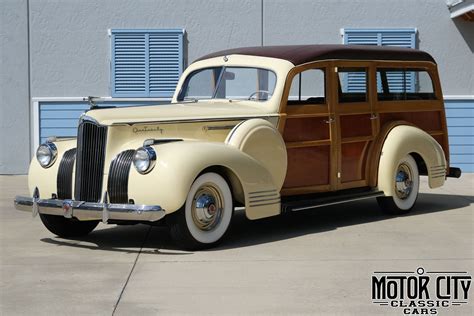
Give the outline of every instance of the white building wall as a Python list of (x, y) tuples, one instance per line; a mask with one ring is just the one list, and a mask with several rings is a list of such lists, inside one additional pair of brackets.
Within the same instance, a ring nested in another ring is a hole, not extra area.
[[(31, 110), (29, 90), (32, 98), (96, 96), (110, 96), (110, 40), (107, 29), (116, 28), (182, 28), (186, 30), (185, 56), (188, 63), (209, 52), (232, 47), (262, 45), (328, 43), (342, 43), (340, 28), (390, 28), (413, 27), (418, 29), (418, 47), (431, 53), (437, 61), (445, 95), (474, 95), (474, 23), (465, 21), (459, 18), (452, 20), (444, 0), (333, 0), (223, 0), (219, 1), (203, 0), (133, 0), (76, 1), (72, 0), (51, 1), (29, 0), (0, 0), (1, 23), (0, 118), (0, 174), (25, 173), (32, 153), (29, 145), (33, 122), (29, 122)], [(29, 24), (29, 49), (31, 64), (30, 79), (28, 75), (28, 20)]]

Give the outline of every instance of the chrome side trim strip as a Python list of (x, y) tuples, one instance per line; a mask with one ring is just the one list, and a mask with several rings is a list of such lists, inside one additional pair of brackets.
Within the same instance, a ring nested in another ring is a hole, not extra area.
[(257, 207), (261, 206), (274, 205), (280, 204), (280, 201), (276, 201), (278, 202), (263, 203), (249, 204), (250, 207)]
[(279, 197), (279, 194), (274, 193), (270, 193), (268, 194), (253, 195), (249, 195), (249, 198), (252, 199), (265, 197), (269, 198), (267, 197)]
[(280, 200), (280, 197), (274, 197), (270, 198), (262, 199), (251, 200), (248, 202), (253, 203), (262, 202)]
[(228, 117), (222, 117), (195, 119), (191, 118), (187, 119), (171, 120), (161, 120), (147, 121), (125, 122), (120, 122), (112, 123), (111, 126), (118, 125), (129, 125), (129, 126), (141, 124), (159, 124), (174, 123), (178, 124), (183, 123), (208, 122), (227, 121), (236, 121), (249, 119), (254, 118), (258, 118), (267, 119), (273, 117), (279, 117), (279, 114), (266, 114), (268, 115), (256, 116), (250, 116)]
[(263, 193), (275, 192), (275, 193), (278, 191), (274, 190), (267, 190), (263, 191), (259, 191), (249, 192), (249, 195), (251, 195)]
[(211, 125), (207, 126), (205, 126), (204, 125), (203, 130), (207, 131), (222, 130), (228, 130), (232, 129), (237, 125), (224, 125), (220, 126), (216, 125), (217, 126)]

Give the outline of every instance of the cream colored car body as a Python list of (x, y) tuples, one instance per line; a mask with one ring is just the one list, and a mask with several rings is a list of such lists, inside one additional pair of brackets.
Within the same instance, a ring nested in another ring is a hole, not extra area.
[(380, 157), (378, 172), (378, 188), (387, 196), (393, 196), (395, 193), (395, 188), (393, 184), (396, 169), (401, 159), (410, 154), (415, 153), (421, 156), (427, 167), (429, 188), (436, 188), (444, 185), (446, 174), (446, 159), (442, 148), (435, 139), (424, 131), (416, 127), (405, 125), (401, 125), (393, 128), (390, 132), (385, 140)]
[[(109, 127), (108, 131), (102, 194), (107, 189), (108, 169), (113, 159), (122, 151), (141, 147), (145, 139), (182, 139), (183, 141), (154, 145), (157, 155), (156, 167), (146, 175), (138, 173), (132, 166), (129, 173), (129, 190), (128, 195), (136, 204), (151, 205), (159, 205), (168, 213), (176, 211), (183, 206), (192, 183), (201, 172), (209, 168), (220, 168), (231, 184), (234, 198), (245, 206), (247, 218), (254, 219), (280, 214), (280, 192), (286, 173), (286, 148), (277, 128), (279, 121), (278, 108), (287, 72), (293, 67), (291, 63), (277, 59), (242, 56), (232, 56), (225, 65), (265, 67), (275, 72), (278, 78), (273, 97), (267, 102), (215, 100), (185, 103), (177, 103), (175, 94), (172, 104), (155, 106), (92, 110), (86, 113), (87, 117)], [(56, 193), (56, 178), (59, 164), (65, 151), (76, 146), (76, 140), (59, 140), (55, 142), (58, 149), (58, 156), (55, 164), (46, 169), (42, 168), (36, 159), (32, 159), (29, 175), (29, 184), (30, 194), (37, 186), (42, 198), (49, 198)], [(185, 71), (178, 85), (178, 92), (186, 75), (199, 68), (223, 65), (222, 57), (194, 63)], [(266, 198), (261, 198), (263, 191)]]
[[(86, 113), (89, 118), (108, 128), (102, 195), (107, 188), (108, 170), (113, 159), (122, 151), (141, 147), (145, 139), (181, 139), (182, 141), (153, 145), (157, 155), (156, 167), (146, 175), (140, 174), (132, 166), (129, 173), (128, 195), (136, 204), (159, 205), (169, 214), (176, 211), (182, 207), (191, 186), (196, 177), (205, 170), (220, 169), (230, 183), (235, 200), (243, 204), (248, 218), (255, 219), (276, 215), (281, 212), (280, 193), (287, 171), (286, 146), (278, 129), (280, 122), (280, 105), (287, 75), (294, 65), (285, 60), (253, 56), (231, 55), (224, 59), (220, 57), (195, 62), (184, 72), (179, 82), (171, 104), (156, 106), (92, 110)], [(277, 77), (274, 93), (271, 99), (264, 102), (216, 100), (178, 103), (177, 98), (185, 77), (197, 69), (221, 65), (232, 66), (262, 67), (274, 71)], [(394, 127), (387, 138), (383, 147), (378, 178), (379, 188), (388, 196), (393, 195), (393, 181), (395, 165), (403, 155), (414, 152), (420, 154), (428, 165), (430, 187), (442, 186), (445, 177), (435, 177), (437, 168), (447, 167), (442, 149), (431, 136), (413, 126)], [(56, 181), (59, 163), (65, 151), (76, 146), (76, 140), (57, 140), (58, 158), (50, 168), (42, 168), (36, 159), (32, 159), (29, 172), (29, 184), (30, 194), (37, 186), (42, 198), (50, 198), (57, 192)]]

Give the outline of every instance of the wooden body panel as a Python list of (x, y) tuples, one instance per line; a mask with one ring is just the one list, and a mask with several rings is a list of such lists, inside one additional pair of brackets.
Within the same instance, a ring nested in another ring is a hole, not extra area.
[[(287, 174), (282, 191), (283, 196), (303, 192), (322, 192), (327, 191), (335, 187), (334, 179), (335, 167), (335, 151), (334, 147), (335, 133), (332, 122), (334, 116), (331, 97), (327, 88), (332, 80), (332, 75), (329, 70), (331, 62), (319, 62), (316, 67), (304, 65), (300, 67), (295, 67), (288, 75), (280, 109), (286, 114), (281, 121), (280, 129), (287, 147), (288, 159), (288, 165)], [(323, 69), (325, 73), (326, 99), (324, 104), (287, 105), (288, 96), (294, 76), (300, 72), (311, 68)]]
[[(287, 174), (281, 194), (286, 195), (304, 194), (339, 190), (366, 186), (377, 187), (378, 163), (384, 141), (391, 129), (399, 125), (410, 125), (422, 129), (434, 138), (442, 147), (446, 157), (449, 157), (446, 121), (443, 100), (436, 65), (430, 62), (415, 61), (411, 62), (391, 61), (347, 61), (336, 60), (309, 63), (296, 67), (289, 72), (281, 99), (279, 129), (284, 138), (288, 154), (288, 167)], [(394, 68), (414, 68), (426, 70), (430, 74), (437, 100), (416, 100), (378, 101), (376, 75), (377, 67)], [(326, 104), (286, 105), (293, 77), (305, 70), (314, 68), (325, 69)], [(367, 91), (366, 102), (340, 103), (338, 93), (338, 69), (346, 67), (367, 69)]]

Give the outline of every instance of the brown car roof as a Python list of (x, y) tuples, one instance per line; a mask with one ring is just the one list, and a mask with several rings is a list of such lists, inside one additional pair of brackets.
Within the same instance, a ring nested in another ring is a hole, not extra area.
[(359, 60), (390, 60), (413, 61), (427, 61), (435, 63), (435, 61), (431, 55), (423, 51), (415, 49), (395, 47), (389, 47), (362, 45), (341, 45), (299, 45), (277, 46), (268, 46), (246, 47), (223, 50), (209, 54), (198, 59), (201, 60), (210, 58), (235, 54), (257, 56), (277, 58), (287, 60), (295, 65), (298, 65), (314, 61), (336, 59)]

